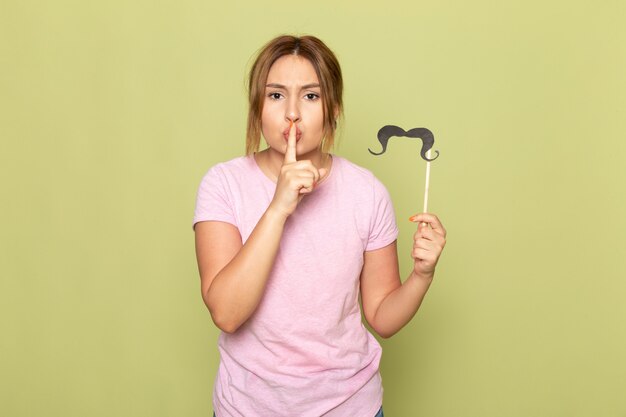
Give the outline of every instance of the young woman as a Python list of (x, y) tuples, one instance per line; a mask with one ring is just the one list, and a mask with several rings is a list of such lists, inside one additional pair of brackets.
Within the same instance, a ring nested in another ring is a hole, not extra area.
[[(396, 243), (398, 232), (389, 193), (371, 172), (329, 152), (333, 144), (338, 119), (342, 113), (342, 78), (339, 63), (330, 49), (316, 37), (279, 36), (263, 46), (250, 72), (247, 155), (213, 166), (203, 178), (198, 191), (194, 222), (202, 296), (220, 333), (219, 342), (220, 362), (212, 400), (218, 417), (236, 416), (381, 417), (383, 392), (379, 368), (381, 346), (362, 324), (359, 296), (367, 323), (384, 339), (398, 332), (416, 313), (433, 279), (435, 267), (445, 244), (446, 231), (434, 214), (421, 213), (409, 219), (418, 224), (412, 252), (415, 267), (403, 284), (400, 279)], [(268, 148), (258, 153), (261, 132)]]

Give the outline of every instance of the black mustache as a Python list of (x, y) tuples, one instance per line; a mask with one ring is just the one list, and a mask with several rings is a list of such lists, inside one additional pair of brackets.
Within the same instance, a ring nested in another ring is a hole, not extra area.
[(432, 148), (434, 144), (434, 135), (428, 128), (414, 128), (407, 131), (397, 126), (391, 125), (386, 125), (379, 130), (377, 135), (378, 139), (381, 144), (383, 149), (380, 153), (376, 153), (368, 148), (369, 152), (374, 155), (382, 155), (386, 150), (389, 139), (394, 136), (402, 137), (419, 138), (422, 140), (422, 148), (420, 153), (422, 158), (427, 161), (434, 161), (439, 155), (439, 151), (435, 149), (436, 155), (432, 160), (426, 157), (426, 152)]

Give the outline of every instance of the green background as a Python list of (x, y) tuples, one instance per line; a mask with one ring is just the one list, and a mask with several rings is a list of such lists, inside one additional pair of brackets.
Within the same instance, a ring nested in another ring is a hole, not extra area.
[(382, 340), (386, 416), (462, 417), (467, 416), (626, 416), (626, 167), (626, 28), (626, 7), (624, 1), (577, 2), (573, 1), (250, 2), (172, 1), (8, 1), (0, 2), (0, 176), (2, 195), (0, 266), (0, 416), (210, 416), (213, 381), (218, 361), (217, 332), (201, 299), (191, 225), (197, 187), (208, 167), (243, 154), (246, 110), (244, 79), (253, 53), (278, 33), (315, 34), (338, 54), (345, 77), (345, 120), (336, 153), (373, 171), (391, 191), (400, 229), (399, 250), (403, 280), (411, 269), (411, 215), (421, 211), (425, 166), (413, 141), (397, 140), (382, 157), (371, 157), (366, 148), (377, 148), (376, 131), (385, 124), (432, 129), (441, 156), (432, 166), (430, 210), (439, 215), (448, 230), (448, 242), (427, 298), (415, 319), (391, 339)]

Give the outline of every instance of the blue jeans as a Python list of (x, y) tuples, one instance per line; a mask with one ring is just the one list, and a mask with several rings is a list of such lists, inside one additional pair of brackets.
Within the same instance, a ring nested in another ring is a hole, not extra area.
[[(377, 413), (374, 417), (384, 417), (382, 405), (381, 407)], [(215, 413), (214, 412), (213, 417), (216, 417)]]

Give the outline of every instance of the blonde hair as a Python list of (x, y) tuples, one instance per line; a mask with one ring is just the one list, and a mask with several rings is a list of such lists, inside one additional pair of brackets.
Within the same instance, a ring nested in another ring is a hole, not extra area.
[(343, 81), (339, 63), (333, 52), (320, 40), (313, 36), (306, 36), (298, 37), (287, 35), (282, 35), (273, 39), (261, 48), (249, 73), (248, 86), (248, 96), (249, 104), (246, 139), (246, 156), (259, 150), (261, 131), (261, 121), (265, 92), (265, 86), (270, 68), (280, 57), (287, 55), (295, 55), (307, 59), (313, 66), (319, 79), (323, 106), (324, 136), (321, 145), (322, 152), (327, 153), (333, 148), (337, 127), (337, 118), (343, 114), (342, 98), (343, 88)]

